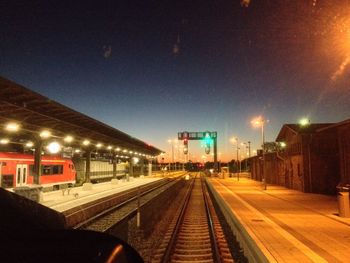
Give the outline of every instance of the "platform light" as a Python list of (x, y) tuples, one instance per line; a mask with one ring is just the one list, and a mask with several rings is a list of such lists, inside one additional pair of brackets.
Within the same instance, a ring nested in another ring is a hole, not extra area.
[(60, 152), (61, 148), (61, 146), (58, 142), (54, 141), (56, 142), (51, 142), (47, 147), (48, 151), (53, 154), (55, 154), (59, 152)]
[(75, 149), (74, 152), (76, 153), (80, 153), (82, 151), (79, 149)]
[(122, 150), (118, 147), (114, 150), (118, 152)]
[(9, 139), (5, 138), (1, 139), (0, 140), (0, 144), (3, 144), (4, 145), (9, 143)]
[(7, 123), (5, 127), (5, 131), (6, 130), (10, 132), (16, 132), (18, 131), (20, 127), (18, 123), (12, 122), (8, 123)]
[(44, 139), (51, 137), (51, 132), (47, 130), (44, 130), (40, 132), (39, 136)]
[(67, 135), (64, 139), (65, 142), (70, 143), (75, 139), (71, 136), (69, 135)]
[(139, 162), (139, 158), (135, 157), (133, 157), (133, 163), (136, 164)]
[(123, 153), (126, 153), (128, 151), (125, 149), (124, 148)]
[(24, 145), (29, 148), (34, 146), (34, 143), (30, 141), (29, 141)]
[(282, 148), (284, 148), (288, 145), (284, 142), (280, 142), (281, 149)]
[(98, 148), (100, 148), (104, 145), (100, 143), (99, 143), (95, 146)]
[(83, 143), (84, 146), (86, 146), (90, 144), (90, 141), (88, 140), (84, 140)]
[(107, 146), (107, 149), (110, 150), (112, 149), (112, 146), (108, 145), (110, 146)]
[(130, 154), (134, 153), (132, 152), (134, 151), (129, 151)]

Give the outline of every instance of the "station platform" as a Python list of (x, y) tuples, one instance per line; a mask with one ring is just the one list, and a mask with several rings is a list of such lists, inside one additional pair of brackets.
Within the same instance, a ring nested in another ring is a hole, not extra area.
[(207, 178), (209, 182), (231, 211), (233, 216), (245, 230), (258, 248), (265, 256), (265, 262), (350, 262), (350, 218), (342, 218), (338, 216), (337, 196), (332, 196), (304, 193), (274, 185), (267, 185), (267, 190), (263, 190), (263, 183), (246, 178), (227, 178), (223, 179), (215, 178)]
[(83, 190), (83, 187), (75, 187), (68, 190), (60, 190), (49, 192), (43, 193), (41, 204), (55, 210), (59, 212), (63, 212), (72, 208), (77, 207), (90, 202), (94, 200), (118, 193), (127, 190), (156, 181), (161, 179), (160, 177), (156, 178), (156, 177), (138, 177), (134, 178), (130, 178), (130, 181), (124, 180), (120, 180), (115, 185), (110, 182), (101, 183), (97, 184), (93, 184), (92, 190)]

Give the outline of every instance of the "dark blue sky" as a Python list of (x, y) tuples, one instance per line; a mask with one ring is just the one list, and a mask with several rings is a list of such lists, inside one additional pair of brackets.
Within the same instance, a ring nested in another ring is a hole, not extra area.
[[(344, 0), (292, 0), (245, 1), (246, 7), (239, 0), (195, 1), (47, 1), (0, 1), (0, 74), (5, 77), (154, 145), (169, 152), (168, 139), (176, 137), (178, 131), (193, 131), (216, 130), (219, 135), (219, 151), (223, 154), (221, 159), (228, 159), (235, 152), (228, 139), (234, 135), (239, 137), (241, 141), (252, 141), (254, 150), (260, 145), (260, 132), (251, 128), (250, 119), (254, 116), (263, 114), (269, 121), (266, 130), (267, 140), (274, 140), (282, 124), (297, 122), (300, 117), (307, 116), (314, 122), (337, 122), (350, 117), (349, 67), (350, 43), (350, 1)], [(200, 150), (197, 142), (190, 145), (197, 158), (205, 152)]]

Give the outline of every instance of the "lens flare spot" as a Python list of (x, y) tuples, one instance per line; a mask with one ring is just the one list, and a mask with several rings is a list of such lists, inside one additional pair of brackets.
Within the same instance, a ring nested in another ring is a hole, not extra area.
[(340, 65), (336, 71), (335, 71), (331, 77), (331, 79), (333, 82), (337, 81), (338, 78), (343, 75), (343, 74), (345, 70), (348, 66), (350, 62), (350, 56), (347, 56), (344, 60)]

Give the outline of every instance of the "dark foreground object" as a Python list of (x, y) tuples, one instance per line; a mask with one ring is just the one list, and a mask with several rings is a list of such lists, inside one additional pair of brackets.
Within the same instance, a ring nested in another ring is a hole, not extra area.
[(144, 262), (138, 254), (132, 247), (117, 238), (101, 233), (89, 231), (75, 230), (58, 230), (56, 231), (44, 231), (37, 233), (32, 232), (16, 233), (8, 237), (1, 235), (0, 239), (1, 245), (1, 249), (0, 261), (3, 262), (116, 262), (120, 263), (129, 262)]
[(0, 188), (0, 209), (1, 213), (0, 220), (0, 262), (123, 262), (144, 262), (138, 254), (132, 247), (118, 238), (102, 233), (90, 231), (63, 229), (65, 228), (64, 220), (62, 215), (37, 203), (12, 193)]

